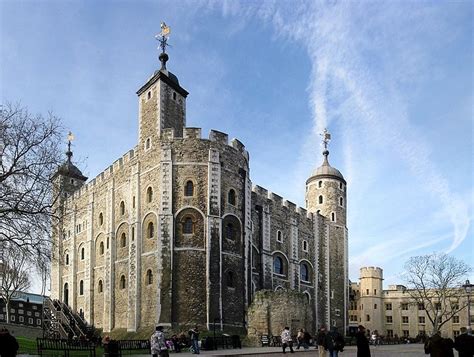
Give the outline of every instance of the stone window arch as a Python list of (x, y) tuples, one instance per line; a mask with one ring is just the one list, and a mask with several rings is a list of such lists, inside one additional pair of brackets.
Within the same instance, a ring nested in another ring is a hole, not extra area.
[(153, 198), (153, 190), (151, 186), (150, 185), (147, 189), (146, 194), (147, 202), (150, 203), (152, 202)]
[(319, 195), (318, 199), (318, 203), (321, 204), (323, 204), (323, 195)]
[(79, 295), (83, 296), (82, 295), (84, 294), (84, 285), (83, 280), (80, 280), (79, 287)]
[(80, 250), (81, 254), (80, 252), (81, 256), (81, 260), (84, 260), (85, 258), (85, 248), (83, 247), (82, 246)]
[(234, 272), (230, 270), (226, 272), (226, 286), (229, 288), (233, 288), (235, 287), (234, 276)]
[(154, 238), (154, 226), (153, 222), (149, 222), (147, 228), (147, 237), (150, 238)]
[(125, 232), (122, 232), (120, 242), (120, 246), (123, 247), (121, 248), (126, 247), (127, 243), (126, 235)]
[(103, 291), (103, 284), (102, 280), (99, 280), (98, 283), (98, 293), (102, 293)]
[(303, 261), (300, 265), (300, 280), (304, 282), (309, 282), (310, 280), (310, 270), (308, 264), (304, 262)]
[(316, 213), (319, 214), (321, 214), (321, 210), (319, 208)]
[(102, 226), (104, 222), (103, 215), (103, 214), (101, 211), (99, 214), (99, 225)]
[(235, 206), (236, 204), (236, 194), (234, 189), (230, 189), (228, 193), (228, 203), (231, 205)]
[(184, 218), (182, 225), (183, 225), (182, 228), (183, 234), (193, 234), (194, 230), (194, 224), (193, 220), (191, 216), (188, 216)]
[(275, 256), (274, 258), (274, 262), (273, 267), (274, 269), (274, 273), (281, 275), (284, 275), (284, 268), (283, 259), (279, 256)]
[(103, 255), (104, 253), (104, 243), (105, 242), (101, 241), (99, 247), (99, 251), (100, 255)]
[(184, 193), (184, 194), (186, 197), (190, 197), (194, 196), (194, 184), (192, 180), (187, 180), (185, 184)]
[(126, 282), (125, 275), (121, 275), (120, 280), (120, 286), (119, 284), (120, 289), (125, 289), (126, 287)]
[(124, 201), (121, 201), (120, 206), (120, 213), (122, 216), (125, 215), (125, 205)]
[(146, 273), (146, 285), (151, 285), (153, 282), (153, 274), (151, 269), (148, 269)]
[(304, 294), (307, 300), (308, 305), (311, 301), (311, 296), (309, 292), (307, 291), (305, 291)]
[(147, 138), (145, 144), (145, 150), (149, 150), (151, 146), (151, 139), (149, 138)]

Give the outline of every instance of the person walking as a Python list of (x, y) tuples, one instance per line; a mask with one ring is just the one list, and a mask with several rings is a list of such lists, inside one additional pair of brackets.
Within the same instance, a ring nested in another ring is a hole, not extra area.
[(298, 332), (297, 337), (297, 345), (296, 349), (300, 349), (300, 347), (303, 343), (304, 334), (304, 330), (302, 329), (301, 328)]
[[(424, 345), (425, 354), (430, 354), (431, 357), (444, 357), (453, 356), (452, 345), (453, 344), (452, 340), (442, 338), (439, 331), (436, 331), (431, 337), (427, 339)], [(451, 353), (448, 352), (451, 350)]]
[(167, 348), (165, 337), (163, 330), (163, 326), (157, 326), (155, 331), (152, 335), (150, 339), (151, 347), (151, 353), (153, 357), (169, 357), (168, 346)]
[(304, 332), (303, 341), (303, 348), (306, 350), (310, 349), (309, 348), (311, 337), (311, 336), (308, 331), (305, 330)]
[(365, 328), (362, 324), (358, 326), (358, 331), (355, 336), (356, 336), (357, 353), (357, 357), (369, 357), (371, 356), (369, 344), (365, 332)]
[(316, 340), (318, 351), (318, 353), (319, 357), (326, 357), (327, 355), (326, 351), (327, 343), (326, 331), (325, 326), (321, 326), (317, 335)]
[(188, 334), (189, 334), (191, 341), (191, 349), (193, 354), (200, 354), (199, 343), (199, 330), (197, 324), (193, 329), (189, 330)]
[(281, 334), (281, 338), (282, 344), (283, 353), (286, 353), (286, 348), (289, 347), (291, 353), (294, 353), (293, 347), (293, 343), (289, 327), (285, 327)]
[(343, 336), (338, 332), (337, 327), (333, 326), (331, 330), (327, 335), (327, 343), (326, 345), (329, 352), (329, 356), (332, 357), (338, 357), (338, 353), (342, 351), (344, 347), (345, 343)]
[(463, 327), (460, 330), (461, 334), (455, 338), (454, 344), (454, 348), (458, 351), (459, 357), (473, 357), (474, 355), (474, 336), (468, 334), (466, 329), (467, 328)]

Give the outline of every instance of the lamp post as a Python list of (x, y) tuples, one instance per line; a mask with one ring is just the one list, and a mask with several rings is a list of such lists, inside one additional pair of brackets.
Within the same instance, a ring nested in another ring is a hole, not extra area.
[(467, 304), (468, 310), (467, 308), (468, 314), (468, 329), (469, 335), (472, 331), (471, 326), (470, 305), (470, 295), (474, 286), (474, 284), (471, 284), (469, 280), (466, 280), (466, 283), (463, 285), (461, 286), (464, 288), (467, 295)]

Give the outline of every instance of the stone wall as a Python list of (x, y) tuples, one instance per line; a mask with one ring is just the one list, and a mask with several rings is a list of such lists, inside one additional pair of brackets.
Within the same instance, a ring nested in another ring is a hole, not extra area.
[(255, 294), (253, 302), (249, 307), (248, 312), (248, 337), (251, 343), (255, 345), (259, 344), (259, 336), (264, 335), (270, 335), (279, 336), (285, 326), (289, 327), (292, 335), (296, 335), (299, 328), (304, 328), (312, 335), (314, 334), (313, 327), (312, 309), (309, 305), (305, 294), (292, 290), (281, 290), (277, 291), (261, 290)]

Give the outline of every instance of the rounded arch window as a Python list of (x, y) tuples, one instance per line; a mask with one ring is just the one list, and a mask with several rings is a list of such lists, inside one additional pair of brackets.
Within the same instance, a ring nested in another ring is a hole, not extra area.
[(340, 196), (339, 201), (340, 206), (344, 206), (344, 201), (342, 196), (341, 198)]
[(83, 246), (81, 249), (81, 260), (84, 260), (85, 258), (85, 250)]
[(103, 284), (102, 280), (99, 280), (98, 283), (98, 292), (101, 293), (103, 292)]
[(79, 295), (83, 295), (84, 293), (84, 285), (83, 280), (80, 280), (79, 287)]
[(151, 145), (151, 139), (149, 138), (146, 139), (145, 148), (146, 150), (150, 149)]
[(305, 240), (303, 240), (303, 251), (307, 252), (308, 250), (308, 242)]
[(300, 268), (300, 279), (305, 282), (309, 282), (309, 269), (307, 264), (305, 263), (301, 263)]
[(125, 289), (126, 285), (126, 282), (125, 277), (123, 274), (120, 279), (120, 289)]
[(151, 285), (153, 282), (153, 274), (151, 269), (148, 269), (146, 273), (146, 283), (147, 285)]
[(152, 187), (148, 187), (147, 190), (146, 196), (147, 198), (147, 202), (150, 203), (152, 202), (153, 198), (153, 191)]
[(124, 246), (125, 248), (127, 244), (126, 235), (124, 232), (121, 235), (121, 239), (120, 244), (123, 249)]
[(335, 212), (332, 212), (331, 215), (331, 221), (335, 222), (336, 221), (336, 217)]
[(120, 213), (122, 216), (125, 215), (125, 205), (124, 201), (121, 201), (120, 206)]
[(319, 205), (320, 204), (324, 203), (323, 202), (323, 197), (321, 194), (318, 198)]
[(99, 247), (99, 252), (102, 256), (104, 253), (104, 243), (105, 242), (101, 241)]
[(236, 194), (234, 189), (230, 189), (228, 193), (228, 203), (235, 206), (236, 204)]
[(309, 304), (311, 300), (311, 297), (309, 292), (307, 291), (305, 291), (304, 294), (307, 300), (308, 305)]
[(65, 264), (68, 265), (69, 265), (69, 254), (66, 254), (65, 257)]
[(283, 240), (283, 236), (281, 231), (279, 229), (277, 232), (277, 236), (276, 238), (277, 242), (282, 242)]
[(274, 259), (274, 263), (273, 265), (274, 269), (274, 273), (282, 275), (284, 274), (284, 268), (283, 259), (279, 256), (275, 256)]
[(322, 187), (322, 183), (324, 182), (320, 181), (318, 183), (318, 187), (321, 188)]
[(225, 227), (225, 236), (227, 239), (234, 240), (235, 238), (235, 229), (233, 224), (231, 223), (227, 223)]
[(185, 185), (185, 193), (184, 191), (185, 196), (189, 197), (194, 195), (194, 183), (190, 180), (188, 180)]
[(100, 214), (99, 212), (99, 225), (102, 226), (104, 222), (103, 215), (102, 211)]
[(153, 222), (149, 222), (147, 228), (147, 234), (148, 238), (153, 238), (154, 236), (154, 226)]
[(187, 217), (184, 219), (183, 226), (183, 233), (186, 234), (192, 234), (193, 232), (193, 221), (191, 217)]
[(228, 271), (226, 275), (226, 286), (230, 288), (234, 288), (234, 273), (232, 271)]

